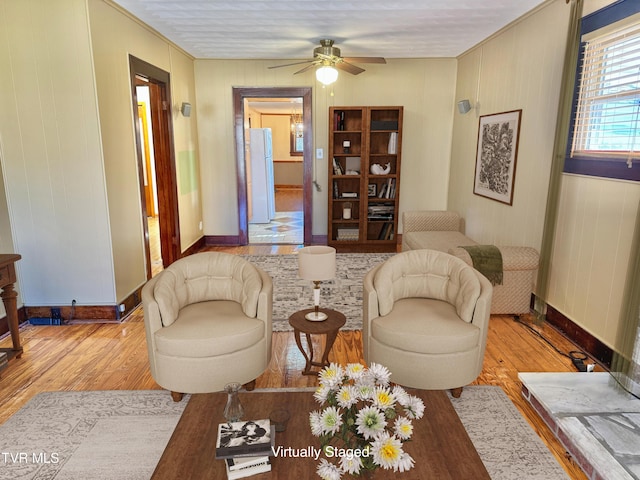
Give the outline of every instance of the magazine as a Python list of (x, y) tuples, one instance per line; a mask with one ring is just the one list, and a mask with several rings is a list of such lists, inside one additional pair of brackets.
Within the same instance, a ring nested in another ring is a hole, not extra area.
[(239, 456), (256, 456), (269, 455), (271, 452), (271, 448), (274, 443), (274, 433), (271, 425), (269, 419), (260, 419), (219, 424), (218, 429), (218, 436), (216, 446), (216, 458), (225, 458)]

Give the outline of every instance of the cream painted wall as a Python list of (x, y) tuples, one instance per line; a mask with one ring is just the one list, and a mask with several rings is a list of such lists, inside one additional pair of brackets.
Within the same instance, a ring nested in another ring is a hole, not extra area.
[[(200, 182), (200, 169), (197, 116), (193, 113), (196, 108), (195, 79), (193, 68), (193, 59), (172, 47), (170, 51), (170, 62), (174, 146), (176, 158), (178, 189), (178, 202), (180, 223), (181, 251), (185, 251), (202, 237), (203, 233), (201, 225), (203, 219)], [(191, 103), (192, 108), (191, 117), (185, 117), (179, 112), (183, 102)]]
[[(179, 51), (168, 42), (109, 3), (102, 0), (88, 0), (98, 101), (99, 101), (104, 159), (114, 257), (116, 296), (122, 300), (146, 281), (140, 187), (137, 165), (131, 91), (129, 73), (129, 53), (171, 74), (171, 96), (175, 155), (177, 172), (181, 239), (182, 251), (201, 236), (198, 225), (202, 217), (200, 196), (197, 121), (193, 112), (198, 110), (195, 99), (192, 59)], [(183, 101), (192, 103), (192, 116), (186, 119), (178, 112)]]
[[(640, 205), (640, 185), (636, 182), (628, 182), (584, 176), (563, 175), (560, 205), (551, 269), (548, 303), (612, 348), (616, 347), (621, 305), (630, 257), (630, 252), (636, 216)], [(583, 15), (591, 13), (611, 3), (611, 0), (584, 0)]]
[(640, 198), (640, 186), (633, 182), (615, 181), (584, 176), (564, 175), (563, 180), (551, 272), (548, 302), (568, 317), (578, 322), (580, 326), (611, 347), (615, 347), (622, 299), (628, 266), (630, 262), (630, 250)]
[(293, 156), (290, 154), (291, 148), (291, 138), (290, 115), (276, 115), (264, 114), (260, 116), (263, 128), (272, 128), (273, 142), (274, 176), (274, 181), (275, 185), (297, 186), (302, 187), (303, 183), (303, 156)]
[[(92, 63), (92, 56), (85, 0), (20, 0), (0, 0), (0, 29), (3, 39), (0, 43), (0, 136), (4, 182), (14, 249), (24, 257), (18, 264), (19, 288), (24, 305), (69, 305), (74, 298), (79, 305), (115, 304), (115, 292), (99, 122)], [(7, 218), (0, 212), (4, 239)], [(3, 240), (3, 248), (11, 243)]]
[(262, 114), (261, 117), (262, 128), (271, 128), (272, 132), (273, 150), (273, 156), (274, 160), (290, 160), (302, 162), (302, 156), (294, 157), (290, 155), (290, 115), (278, 115)]
[(365, 73), (355, 76), (342, 73), (335, 85), (324, 88), (316, 83), (313, 72), (293, 76), (293, 70), (285, 68), (268, 70), (268, 66), (277, 65), (279, 61), (195, 60), (198, 119), (201, 152), (203, 204), (226, 206), (204, 211), (205, 235), (238, 235), (237, 203), (228, 200), (237, 198), (233, 125), (232, 86), (313, 86), (313, 128), (314, 150), (321, 147), (325, 154), (323, 160), (316, 160), (314, 164), (315, 177), (322, 187), (322, 192), (313, 191), (313, 235), (325, 235), (327, 226), (327, 172), (328, 110), (330, 106), (351, 105), (401, 105), (405, 106), (400, 209), (440, 209), (446, 207), (450, 151), (451, 143), (442, 140), (450, 138), (453, 119), (456, 66), (456, 59), (413, 59), (409, 60), (391, 60), (385, 65), (367, 65)]
[(68, 305), (75, 299), (78, 305), (115, 305), (147, 280), (144, 263), (139, 186), (137, 176), (128, 58), (129, 52), (172, 73), (174, 137), (178, 173), (182, 250), (200, 238), (201, 203), (196, 118), (178, 117), (176, 106), (187, 100), (195, 105), (193, 66), (192, 59), (163, 39), (104, 0), (20, 0), (0, 0), (0, 30), (3, 34), (0, 50), (0, 142), (6, 203), (0, 201), (1, 248), (19, 252), (24, 258), (18, 263), (19, 289), (24, 305)]
[[(456, 100), (469, 99), (474, 106), (479, 102), (479, 107), (464, 115), (456, 112), (452, 140), (451, 176), (448, 207), (458, 212), (465, 218), (467, 235), (481, 243), (540, 247), (543, 227), (560, 83), (569, 9), (562, 0), (554, 2), (477, 47), (459, 58)], [(479, 115), (522, 109), (519, 149), (516, 168), (513, 205), (511, 206), (473, 194)]]
[[(515, 109), (523, 110), (513, 207), (472, 195), (478, 124), (477, 110), (465, 115), (456, 114), (454, 121), (449, 208), (460, 212), (466, 219), (468, 235), (482, 243), (525, 245), (540, 249), (554, 136), (569, 9), (563, 0), (552, 0), (540, 9), (463, 55), (459, 59), (456, 99), (479, 100), (481, 115)], [(552, 260), (548, 303), (606, 344), (615, 348), (620, 306), (629, 257), (629, 251), (640, 194), (640, 186), (634, 183), (568, 175), (562, 178), (561, 202)], [(585, 1), (584, 13), (590, 13), (611, 2), (600, 0)]]

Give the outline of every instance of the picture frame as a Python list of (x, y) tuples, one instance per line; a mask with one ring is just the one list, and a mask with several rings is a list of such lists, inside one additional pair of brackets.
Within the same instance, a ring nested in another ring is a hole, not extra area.
[(509, 205), (513, 204), (514, 188), (522, 109), (480, 116), (479, 123), (474, 183), (474, 194), (488, 198)]
[(372, 184), (368, 184), (368, 196), (371, 197), (376, 197), (377, 193), (377, 184), (373, 183)]

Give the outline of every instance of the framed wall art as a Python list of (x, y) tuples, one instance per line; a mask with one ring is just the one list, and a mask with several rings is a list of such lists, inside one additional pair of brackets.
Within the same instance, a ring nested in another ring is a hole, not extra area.
[(479, 124), (474, 186), (474, 193), (512, 206), (519, 138), (520, 124), (522, 109), (494, 114), (481, 116), (479, 120)]

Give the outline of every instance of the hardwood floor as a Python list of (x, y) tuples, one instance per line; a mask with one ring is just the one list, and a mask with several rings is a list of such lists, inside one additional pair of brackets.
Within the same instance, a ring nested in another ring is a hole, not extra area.
[[(22, 326), (21, 339), (24, 349), (23, 358), (10, 361), (9, 367), (0, 374), (0, 424), (19, 409), (34, 395), (43, 391), (147, 389), (158, 389), (149, 372), (142, 311), (138, 308), (120, 324), (90, 324), (55, 326)], [(507, 316), (492, 316), (483, 371), (475, 383), (500, 386), (547, 445), (572, 479), (582, 480), (587, 478), (576, 465), (537, 414), (521, 396), (517, 372), (575, 372), (570, 361), (524, 326)], [(301, 375), (305, 360), (296, 346), (292, 333), (277, 333), (273, 335), (273, 356), (269, 367), (257, 381), (257, 388), (316, 386), (316, 377)], [(361, 332), (346, 331), (339, 334), (329, 359), (343, 364), (351, 362), (363, 362)], [(293, 253), (299, 246), (260, 246), (243, 247), (208, 247), (207, 250), (216, 250), (239, 254), (278, 254)], [(548, 325), (540, 326), (532, 325), (527, 317), (523, 319), (564, 353), (578, 348)], [(10, 339), (5, 337), (0, 343), (0, 347), (9, 347)], [(321, 340), (315, 339), (317, 350), (323, 346)]]
[(276, 186), (274, 198), (275, 198), (275, 209), (277, 212), (282, 211), (303, 211), (303, 193), (302, 188), (278, 186)]

